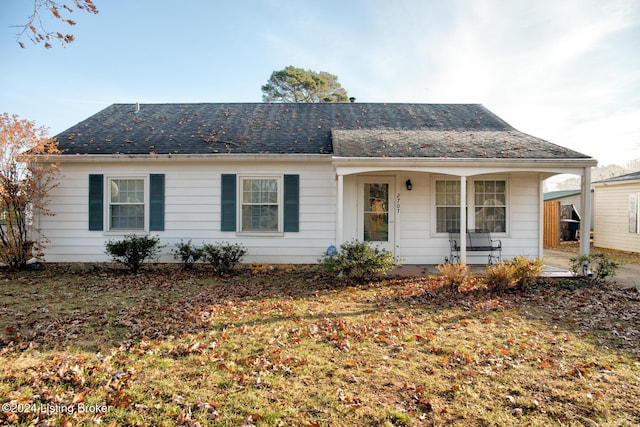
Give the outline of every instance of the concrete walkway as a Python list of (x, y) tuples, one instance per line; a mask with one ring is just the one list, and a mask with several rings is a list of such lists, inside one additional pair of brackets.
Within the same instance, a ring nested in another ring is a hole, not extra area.
[[(570, 259), (578, 255), (567, 252), (555, 250), (545, 250), (543, 259), (544, 263), (544, 268), (542, 274), (543, 277), (572, 277), (573, 275), (570, 270), (571, 266)], [(616, 271), (616, 276), (611, 280), (624, 287), (635, 287), (640, 290), (640, 264), (626, 264), (619, 267)], [(403, 265), (387, 274), (392, 277), (412, 277), (435, 276), (440, 275), (435, 265)], [(472, 266), (475, 272), (481, 272), (485, 266)]]
[[(616, 269), (616, 275), (610, 280), (624, 287), (634, 287), (640, 290), (640, 264), (630, 264), (623, 264)], [(545, 249), (544, 252), (544, 264), (555, 267), (560, 268), (570, 269), (570, 259), (578, 255), (558, 250)]]

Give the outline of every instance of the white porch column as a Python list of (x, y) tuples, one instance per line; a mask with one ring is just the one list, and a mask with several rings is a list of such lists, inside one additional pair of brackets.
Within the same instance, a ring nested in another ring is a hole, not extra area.
[(466, 237), (467, 225), (467, 213), (466, 209), (467, 205), (467, 176), (461, 176), (460, 179), (460, 244), (460, 263), (467, 263)]
[(343, 211), (344, 207), (344, 178), (342, 174), (338, 174), (337, 190), (336, 213), (336, 225), (335, 246), (338, 247), (343, 243), (344, 233), (344, 215)]
[(585, 167), (581, 183), (581, 202), (582, 206), (580, 230), (580, 255), (590, 255), (590, 229), (592, 220), (591, 215), (592, 198), (591, 193), (591, 167)]

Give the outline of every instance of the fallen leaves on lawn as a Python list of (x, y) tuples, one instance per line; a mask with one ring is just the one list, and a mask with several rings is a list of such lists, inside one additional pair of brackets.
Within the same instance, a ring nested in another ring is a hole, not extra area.
[[(615, 375), (614, 362), (591, 359), (564, 363), (564, 346), (571, 345), (577, 336), (600, 330), (600, 344), (636, 355), (640, 362), (640, 294), (635, 289), (623, 289), (610, 284), (564, 289), (552, 283), (526, 292), (495, 294), (479, 287), (453, 291), (438, 278), (394, 279), (349, 286), (309, 268), (253, 274), (247, 269), (232, 277), (212, 278), (205, 272), (159, 268), (135, 276), (111, 270), (79, 273), (58, 282), (51, 272), (14, 277), (15, 286), (2, 295), (0, 357), (12, 362), (35, 352), (51, 352), (47, 359), (38, 358), (25, 369), (26, 376), (8, 366), (0, 370), (0, 383), (16, 385), (1, 400), (17, 408), (77, 408), (69, 413), (38, 410), (0, 412), (0, 422), (39, 425), (101, 424), (106, 414), (102, 409), (130, 411), (144, 417), (167, 416), (177, 425), (198, 426), (221, 419), (225, 410), (210, 396), (186, 396), (155, 390), (152, 399), (174, 411), (141, 402), (139, 395), (147, 358), (185, 365), (196, 363), (213, 367), (224, 384), (219, 386), (219, 393), (239, 393), (258, 389), (275, 402), (275, 391), (290, 379), (303, 378), (311, 368), (313, 354), (297, 353), (298, 348), (314, 345), (325, 346), (334, 370), (324, 373), (332, 384), (333, 401), (353, 412), (374, 404), (366, 389), (385, 371), (413, 359), (432, 361), (423, 368), (425, 377), (438, 374), (451, 379), (446, 388), (434, 391), (423, 382), (408, 380), (385, 383), (396, 399), (388, 405), (399, 407), (395, 417), (405, 413), (422, 420), (455, 422), (456, 413), (450, 404), (473, 385), (527, 365), (553, 378), (607, 382)], [(502, 399), (516, 417), (535, 411), (546, 403), (542, 398), (525, 400), (510, 392)], [(464, 336), (467, 330), (498, 329), (496, 336), (454, 347), (441, 344), (447, 336)], [(547, 330), (519, 329), (512, 313), (564, 326)], [(245, 426), (265, 424), (266, 415), (258, 411), (243, 414), (236, 421)], [(604, 399), (605, 392), (592, 384), (584, 399)], [(376, 367), (361, 355), (369, 352), (382, 355)], [(39, 283), (46, 278), (54, 281), (50, 289), (41, 289)], [(97, 411), (83, 412), (76, 409), (90, 402)], [(29, 304), (19, 290), (31, 296)], [(301, 383), (312, 385), (314, 380), (302, 379)], [(314, 418), (306, 425), (318, 425)]]

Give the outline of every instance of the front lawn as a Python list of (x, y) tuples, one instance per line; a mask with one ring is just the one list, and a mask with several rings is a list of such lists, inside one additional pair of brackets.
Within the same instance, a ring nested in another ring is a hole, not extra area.
[(309, 267), (291, 271), (267, 271), (254, 275), (245, 267), (236, 276), (218, 279), (203, 269), (185, 273), (173, 266), (150, 266), (137, 276), (104, 265), (94, 270), (48, 265), (41, 270), (0, 275), (0, 423), (23, 425), (78, 425), (83, 422), (105, 425), (168, 425), (345, 426), (442, 425), (615, 426), (640, 424), (640, 293), (611, 285), (587, 286), (565, 279), (549, 280), (530, 290), (496, 295), (481, 289), (450, 291), (439, 278), (381, 280), (361, 285), (344, 284)]

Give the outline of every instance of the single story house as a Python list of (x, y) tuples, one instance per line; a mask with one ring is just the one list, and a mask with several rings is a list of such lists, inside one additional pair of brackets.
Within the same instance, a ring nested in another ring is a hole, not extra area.
[[(50, 242), (45, 250), (47, 262), (106, 262), (104, 242), (131, 234), (157, 235), (166, 246), (161, 261), (173, 262), (170, 251), (178, 241), (191, 239), (194, 244), (222, 242), (239, 243), (249, 249), (245, 262), (288, 263), (315, 263), (329, 248), (353, 239), (368, 241), (390, 251), (407, 264), (440, 264), (449, 254), (449, 229), (486, 229), (502, 242), (504, 259), (516, 256), (543, 257), (543, 180), (558, 173), (581, 175), (584, 188), (589, 188), (593, 158), (518, 131), (481, 105), (351, 103), (309, 104), (272, 103), (114, 104), (56, 136), (62, 153), (54, 157), (61, 167), (61, 183), (50, 195), (50, 209), (55, 215), (38, 218), (40, 228)], [(468, 263), (486, 263), (487, 255), (470, 251), (463, 240), (459, 258)], [(589, 205), (590, 192), (583, 192), (585, 205)], [(582, 249), (588, 254), (588, 240)]]
[(640, 171), (627, 174), (599, 181), (593, 183), (594, 191), (594, 247), (606, 248), (631, 252), (640, 252)]

